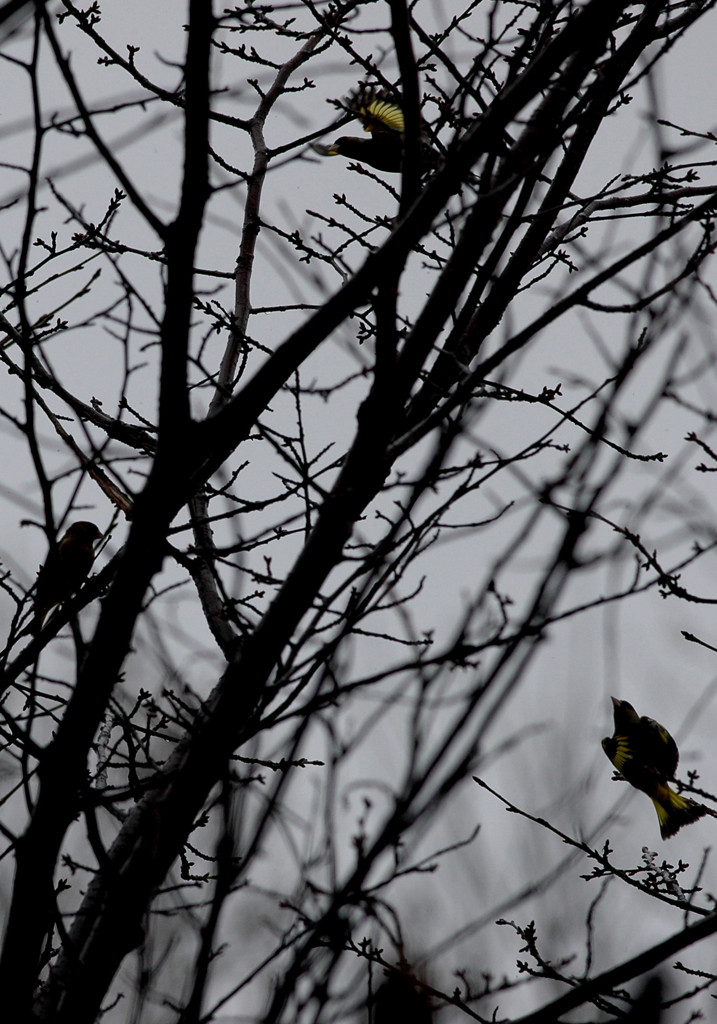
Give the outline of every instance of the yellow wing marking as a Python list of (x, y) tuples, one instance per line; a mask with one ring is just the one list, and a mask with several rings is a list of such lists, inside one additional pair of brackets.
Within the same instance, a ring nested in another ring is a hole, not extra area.
[(404, 118), (402, 110), (396, 104), (383, 100), (376, 99), (361, 107), (361, 118), (366, 120), (365, 131), (374, 131), (375, 125), (370, 124), (372, 119), (387, 129), (400, 133), (404, 133)]
[(622, 771), (623, 767), (632, 757), (632, 753), (629, 741), (626, 736), (615, 736), (616, 743), (615, 748), (615, 753), (612, 759), (614, 765), (618, 771)]

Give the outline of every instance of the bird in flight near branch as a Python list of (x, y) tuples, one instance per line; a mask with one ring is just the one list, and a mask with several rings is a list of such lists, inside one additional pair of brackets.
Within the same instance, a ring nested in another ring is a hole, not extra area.
[[(359, 120), (370, 137), (341, 136), (328, 146), (318, 144), (314, 146), (315, 151), (330, 156), (341, 155), (368, 165), (378, 170), (396, 173), (401, 171), (403, 155), (405, 126), (403, 112), (399, 103), (387, 91), (363, 84), (340, 105), (343, 109), (352, 114)], [(437, 167), (441, 159), (440, 155), (423, 136), (419, 141), (419, 156), (421, 173), (425, 173)]]

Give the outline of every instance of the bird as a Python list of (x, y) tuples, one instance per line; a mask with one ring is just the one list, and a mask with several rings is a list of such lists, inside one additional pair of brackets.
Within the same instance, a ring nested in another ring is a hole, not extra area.
[[(405, 123), (402, 108), (389, 93), (363, 83), (340, 105), (360, 121), (371, 138), (365, 139), (353, 136), (341, 136), (328, 146), (317, 145), (313, 148), (323, 155), (341, 155), (358, 161), (382, 171), (398, 173), (402, 170)], [(437, 167), (441, 159), (440, 154), (422, 137), (419, 141), (419, 161), (422, 174)]]
[(373, 1002), (373, 1024), (390, 1024), (402, 1020), (409, 1021), (413, 1024), (431, 1024), (433, 1017), (430, 998), (427, 991), (414, 976), (405, 963), (399, 970), (386, 970), (387, 977), (376, 993)]
[(94, 561), (94, 543), (104, 535), (94, 523), (86, 521), (79, 521), (70, 525), (60, 539), (56, 546), (51, 547), (44, 565), (40, 567), (36, 581), (33, 606), (34, 618), (31, 627), (33, 633), (39, 632), (48, 613), (55, 606), (68, 598), (78, 590), (87, 577)]
[(602, 746), (607, 756), (626, 781), (650, 797), (656, 809), (662, 838), (667, 840), (685, 825), (693, 822), (709, 812), (706, 807), (675, 792), (667, 782), (674, 778), (679, 758), (678, 748), (673, 738), (661, 724), (646, 716), (640, 717), (629, 702), (612, 697), (614, 720), (614, 735), (602, 739)]

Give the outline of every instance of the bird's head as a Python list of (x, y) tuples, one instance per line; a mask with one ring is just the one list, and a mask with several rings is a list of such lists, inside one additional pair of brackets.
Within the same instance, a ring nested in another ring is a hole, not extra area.
[(84, 544), (91, 545), (102, 537), (103, 533), (94, 523), (87, 521), (79, 521), (70, 525), (64, 535), (63, 540), (70, 540)]
[(338, 138), (332, 143), (324, 148), (325, 155), (345, 155), (347, 151), (355, 149), (356, 144), (361, 144), (365, 141), (355, 137), (343, 136)]
[(611, 697), (613, 705), (615, 722), (616, 726), (621, 725), (630, 725), (639, 722), (640, 718), (632, 705), (627, 701)]

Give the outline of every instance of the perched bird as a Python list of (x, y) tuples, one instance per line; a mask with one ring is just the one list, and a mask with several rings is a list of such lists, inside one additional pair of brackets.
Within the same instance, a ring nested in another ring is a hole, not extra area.
[(417, 1024), (431, 1024), (433, 1017), (430, 999), (427, 990), (420, 985), (405, 964), (402, 969), (386, 971), (387, 977), (376, 993), (373, 1002), (373, 1024), (394, 1024), (402, 1020)]
[(614, 735), (601, 740), (603, 749), (615, 767), (630, 784), (650, 797), (656, 809), (662, 838), (667, 840), (683, 826), (696, 820), (709, 812), (705, 807), (692, 800), (677, 794), (668, 784), (668, 779), (673, 779), (679, 759), (677, 744), (665, 728), (653, 719), (644, 716), (640, 717), (630, 703), (611, 697), (614, 708)]
[[(402, 109), (386, 92), (362, 85), (357, 91), (349, 96), (343, 106), (360, 120), (370, 137), (366, 139), (352, 136), (342, 136), (328, 146), (315, 145), (315, 150), (323, 155), (342, 155), (369, 165), (379, 170), (396, 173), (401, 171), (404, 142), (404, 118)], [(424, 139), (420, 139), (419, 154), (421, 174), (437, 167), (441, 159), (440, 154)]]
[(102, 533), (93, 522), (79, 521), (69, 526), (55, 547), (51, 548), (44, 564), (39, 571), (35, 587), (34, 604), (34, 619), (31, 626), (32, 632), (39, 632), (47, 614), (54, 606), (65, 600), (78, 590), (87, 577), (94, 560), (94, 543), (102, 537)]

